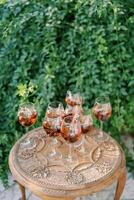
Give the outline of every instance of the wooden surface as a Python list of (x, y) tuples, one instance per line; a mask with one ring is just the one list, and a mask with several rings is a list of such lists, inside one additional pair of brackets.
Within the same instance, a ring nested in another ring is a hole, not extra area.
[[(9, 165), (12, 173), (19, 184), (22, 194), (22, 200), (25, 200), (24, 187), (28, 188), (29, 190), (42, 199), (50, 200), (62, 198), (60, 199), (65, 200), (72, 200), (76, 197), (80, 196), (87, 195), (98, 192), (112, 184), (116, 180), (118, 179), (118, 183), (114, 200), (119, 200), (125, 184), (126, 171), (124, 154), (122, 150), (116, 141), (106, 134), (107, 138), (108, 139), (104, 142), (95, 139), (95, 135), (97, 135), (97, 130), (93, 128), (86, 136), (86, 141), (85, 146), (87, 154), (84, 157), (81, 152), (81, 146), (77, 145), (74, 149), (75, 154), (78, 158), (78, 162), (74, 162), (72, 165), (68, 165), (68, 164), (64, 158), (67, 154), (68, 150), (67, 146), (61, 137), (58, 138), (58, 143), (57, 148), (63, 155), (63, 159), (58, 160), (50, 159), (49, 160), (47, 156), (51, 148), (51, 139), (47, 137), (43, 129), (39, 128), (33, 130), (27, 134), (22, 137), (14, 146), (11, 151), (9, 157)], [(33, 146), (27, 149), (23, 145), (28, 138), (30, 141), (34, 142)]]

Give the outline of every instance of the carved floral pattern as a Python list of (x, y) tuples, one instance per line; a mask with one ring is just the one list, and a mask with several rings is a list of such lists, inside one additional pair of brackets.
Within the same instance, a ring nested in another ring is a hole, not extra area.
[(98, 146), (92, 154), (92, 158), (94, 162), (97, 162), (99, 159), (101, 155), (101, 150)]
[(101, 146), (101, 149), (104, 149), (108, 151), (115, 151), (117, 149), (114, 143), (110, 141), (108, 141), (104, 142)]
[[(30, 141), (31, 139), (33, 143), (34, 140), (34, 145), (28, 148), (26, 146), (25, 148), (19, 148), (19, 152), (18, 156), (20, 159), (24, 159), (25, 160), (30, 158), (34, 156), (35, 154), (36, 153), (40, 151), (44, 148), (45, 144), (44, 140), (40, 137), (35, 136), (32, 138), (33, 137), (29, 138)], [(20, 147), (21, 147), (22, 144), (26, 142), (24, 141), (28, 139), (27, 138), (21, 141), (23, 142), (20, 143)], [(41, 148), (38, 148), (38, 147), (41, 143)]]
[(106, 161), (98, 163), (97, 163), (95, 167), (98, 172), (102, 174), (104, 174), (108, 173), (111, 169), (111, 163)]
[(68, 173), (67, 171), (66, 178), (65, 176), (66, 181), (70, 183), (71, 184), (79, 184), (83, 182), (84, 181), (84, 177), (80, 172), (76, 171), (69, 171)]
[(48, 177), (50, 174), (50, 170), (45, 166), (39, 166), (37, 167), (30, 172), (32, 173), (30, 173), (32, 177), (38, 179), (42, 179)]
[[(44, 159), (47, 159), (47, 151), (49, 151), (49, 144), (50, 140), (48, 140), (44, 133), (44, 130), (40, 128), (41, 129), (36, 129), (31, 132), (30, 137), (34, 137), (39, 138), (39, 140), (36, 147), (32, 149), (21, 149), (20, 144), (24, 140), (20, 140), (15, 146), (14, 151), (14, 156), (12, 156), (17, 158), (15, 162), (16, 169), (25, 177), (29, 179), (29, 181), (33, 181), (38, 184), (42, 187), (47, 188), (48, 185), (50, 190), (45, 193), (52, 193), (54, 185), (56, 188), (61, 188), (64, 194), (65, 188), (71, 188), (73, 184), (77, 189), (77, 186), (92, 183), (93, 181), (97, 181), (109, 174), (117, 167), (120, 165), (119, 161), (120, 155), (120, 151), (114, 140), (110, 139), (95, 146), (91, 145), (96, 143), (90, 137), (89, 144), (91, 150), (87, 156), (84, 161), (78, 163), (79, 169), (76, 164), (73, 169), (66, 171), (67, 167), (64, 162), (60, 161), (55, 162), (54, 160), (44, 162)], [(63, 144), (58, 147), (62, 152), (62, 149), (66, 148)], [(26, 139), (30, 135), (27, 135), (24, 139)], [(59, 194), (59, 189), (54, 189), (57, 190)], [(116, 151), (118, 154), (115, 155)], [(110, 158), (112, 154), (112, 159)], [(55, 181), (57, 184), (55, 186)], [(91, 164), (93, 160), (93, 164)]]
[(20, 158), (25, 160), (30, 158), (33, 157), (36, 151), (36, 148), (32, 148), (34, 149), (25, 149), (19, 153), (18, 157), (19, 155), (19, 159)]

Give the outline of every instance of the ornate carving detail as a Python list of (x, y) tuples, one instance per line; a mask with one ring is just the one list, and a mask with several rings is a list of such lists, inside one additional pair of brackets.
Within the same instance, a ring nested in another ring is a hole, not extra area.
[[(60, 195), (66, 195), (70, 191), (74, 189), (79, 190), (81, 186), (82, 188), (89, 187), (91, 183), (96, 183), (102, 179), (109, 176), (115, 170), (120, 166), (121, 153), (116, 143), (113, 139), (109, 138), (109, 140), (98, 144), (96, 142), (92, 137), (90, 137), (91, 133), (89, 133), (88, 138), (87, 147), (88, 153), (85, 157), (80, 155), (78, 151), (75, 151), (76, 154), (78, 154), (78, 163), (72, 166), (66, 166), (64, 160), (64, 154), (66, 155), (68, 151), (66, 146), (63, 142), (62, 138), (58, 138), (59, 144), (63, 144), (57, 146), (58, 150), (63, 153), (63, 159), (57, 160), (52, 160), (47, 159), (47, 155), (49, 151), (50, 145), (51, 140), (47, 138), (44, 132), (43, 128), (38, 128), (30, 132), (17, 142), (14, 147), (12, 152), (13, 158), (12, 162), (17, 172), (22, 175), (22, 178), (31, 183), (40, 186), (41, 189), (45, 194), (57, 196)], [(33, 148), (21, 148), (21, 143), (28, 138), (32, 138), (31, 139), (35, 138), (36, 142), (35, 141), (36, 145), (33, 145)]]
[(111, 163), (106, 161), (98, 163), (95, 165), (96, 170), (100, 173), (103, 174), (104, 174), (108, 173), (111, 169)]
[(55, 196), (57, 195), (60, 196), (58, 195), (63, 195), (67, 194), (67, 191), (63, 190), (54, 190), (46, 188), (44, 188), (43, 191), (45, 194), (50, 194)]
[(104, 149), (108, 151), (115, 151), (117, 149), (117, 145), (116, 147), (115, 145), (113, 142), (109, 141), (106, 141), (101, 145), (101, 149)]
[(18, 154), (19, 158), (24, 159), (25, 160), (30, 158), (33, 157), (35, 152), (36, 152), (36, 148), (32, 148), (34, 149), (25, 149)]
[(48, 137), (45, 132), (44, 130), (44, 132), (40, 131), (38, 134), (38, 137), (44, 139)]
[(97, 147), (92, 154), (92, 158), (94, 162), (97, 162), (99, 159), (101, 155), (101, 149), (98, 147)]
[(67, 172), (67, 173), (65, 177), (66, 181), (71, 184), (79, 184), (83, 182), (84, 181), (84, 177), (80, 172), (76, 171), (71, 171)]
[(31, 176), (34, 178), (39, 179), (43, 179), (49, 176), (50, 174), (50, 170), (45, 166), (39, 166), (37, 167), (30, 172)]
[[(34, 156), (35, 154), (36, 153), (40, 151), (44, 148), (45, 144), (45, 142), (42, 138), (36, 136), (32, 137), (23, 139), (21, 143), (20, 144), (19, 152), (18, 157), (25, 160), (30, 158)], [(25, 140), (29, 140), (29, 144), (30, 144), (28, 147), (27, 145), (25, 146), (25, 145), (27, 141)], [(24, 147), (22, 148), (21, 149), (22, 144)]]

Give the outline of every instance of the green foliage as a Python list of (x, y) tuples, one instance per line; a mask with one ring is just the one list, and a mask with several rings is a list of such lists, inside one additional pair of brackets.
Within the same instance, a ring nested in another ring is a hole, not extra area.
[[(38, 123), (35, 126), (41, 125), (47, 103), (54, 99), (63, 101), (65, 94), (68, 89), (75, 91), (79, 90), (84, 99), (84, 106), (88, 105), (89, 108), (93, 107), (94, 99), (101, 94), (109, 95), (113, 108), (113, 114), (106, 127), (106, 130), (111, 131), (114, 137), (120, 141), (120, 133), (133, 132), (134, 128), (134, 55), (134, 9), (130, 5), (126, 6), (123, 1), (103, 0), (32, 0), (15, 0), (11, 2), (1, 1), (0, 6), (0, 66), (0, 100), (1, 104), (0, 109), (0, 177), (4, 180), (6, 175), (8, 156), (11, 147), (24, 131), (17, 122), (16, 117), (17, 110), (20, 103), (20, 98), (17, 94), (18, 89), (20, 96), (25, 96), (35, 103), (37, 107), (39, 115)], [(28, 90), (32, 82), (34, 89), (31, 91)]]

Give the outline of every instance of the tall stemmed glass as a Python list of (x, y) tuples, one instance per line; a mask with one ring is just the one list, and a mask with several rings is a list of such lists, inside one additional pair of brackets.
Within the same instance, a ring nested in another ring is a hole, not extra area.
[(81, 135), (81, 127), (79, 119), (75, 117), (71, 116), (66, 116), (63, 120), (61, 126), (61, 133), (63, 137), (67, 142), (69, 150), (69, 152), (67, 156), (66, 161), (68, 161), (70, 164), (75, 162), (76, 161), (77, 163), (78, 158), (76, 156), (73, 152), (72, 150), (73, 144), (74, 143), (78, 141), (79, 139), (80, 141)]
[(93, 125), (93, 120), (91, 115), (89, 114), (85, 115), (82, 115), (80, 119), (82, 131), (82, 148), (81, 146), (80, 152), (85, 155), (86, 154), (88, 153), (85, 148), (86, 138), (85, 138), (87, 133), (91, 130), (91, 128)]
[(52, 137), (51, 147), (51, 151), (48, 155), (49, 158), (57, 159), (62, 157), (61, 153), (58, 151), (57, 151), (55, 147), (57, 144), (58, 143), (57, 138), (60, 134), (60, 130), (63, 114), (64, 116), (64, 109), (62, 103), (61, 103), (57, 101), (50, 103), (48, 106), (46, 113), (45, 119), (43, 123), (43, 126), (45, 130), (49, 137)]
[[(17, 117), (18, 115), (18, 120), (21, 125), (25, 127), (26, 131), (27, 132), (28, 132), (28, 128), (34, 124), (35, 124), (35, 123), (37, 120), (37, 110), (35, 108), (34, 104), (30, 103), (26, 103), (21, 105), (20, 106), (18, 110)], [(26, 146), (30, 146), (31, 144), (30, 140), (28, 140), (24, 142), (23, 145)]]
[(84, 178), (82, 174), (78, 171), (74, 169), (74, 167), (78, 162), (78, 158), (77, 154), (73, 151), (73, 147), (76, 142), (81, 139), (81, 126), (79, 118), (80, 117), (76, 114), (76, 115), (72, 116), (74, 115), (70, 116), (71, 115), (64, 117), (64, 118), (61, 125), (61, 133), (63, 137), (67, 143), (68, 147), (68, 154), (64, 161), (67, 162), (66, 165), (67, 169), (66, 174), (66, 178), (65, 176), (66, 181), (76, 184), (80, 183), (82, 182)]
[(105, 96), (101, 96), (101, 97), (96, 98), (95, 103), (93, 109), (93, 113), (96, 118), (100, 121), (100, 129), (99, 133), (96, 137), (96, 139), (101, 140), (103, 141), (107, 139), (107, 137), (105, 133), (104, 135), (103, 128), (103, 122), (108, 120), (109, 119), (111, 115), (112, 109), (110, 102), (109, 97)]

